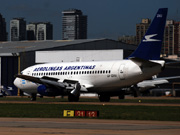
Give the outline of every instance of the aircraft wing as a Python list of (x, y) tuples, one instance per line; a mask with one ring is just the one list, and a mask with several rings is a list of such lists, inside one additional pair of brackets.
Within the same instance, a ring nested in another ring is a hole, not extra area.
[[(51, 91), (55, 91), (57, 89), (61, 90), (70, 91), (68, 90), (72, 91), (70, 93), (74, 95), (76, 95), (80, 94), (80, 91), (87, 92), (87, 88), (85, 86), (81, 86), (79, 82), (78, 81), (70, 80), (64, 80), (64, 82), (58, 82), (58, 79), (54, 78), (46, 77), (39, 78), (26, 75), (16, 75), (16, 77), (30, 81), (36, 83), (44, 85), (47, 87), (51, 88), (55, 88), (55, 89), (51, 89)], [(91, 87), (93, 87), (89, 85), (88, 88)]]
[(56, 82), (58, 81), (54, 78), (45, 77), (43, 78), (39, 78), (26, 75), (16, 75), (16, 77), (30, 81), (36, 83), (42, 84), (46, 86), (52, 86), (56, 87), (65, 88), (65, 87), (64, 83), (60, 82)]

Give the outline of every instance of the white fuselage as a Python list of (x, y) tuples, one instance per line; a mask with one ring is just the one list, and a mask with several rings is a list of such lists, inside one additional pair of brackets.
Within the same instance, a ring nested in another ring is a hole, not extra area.
[[(68, 80), (74, 81), (78, 81), (82, 87), (81, 86), (82, 91), (89, 92), (96, 92), (96, 93), (112, 91), (120, 91), (122, 87), (128, 87), (132, 85), (136, 84), (141, 81), (147, 79), (156, 74), (160, 72), (163, 65), (164, 65), (164, 61), (155, 61), (161, 65), (161, 66), (145, 68), (141, 69), (137, 64), (130, 60), (121, 60), (117, 61), (102, 61), (94, 62), (96, 61), (90, 62), (76, 62), (62, 63), (58, 63), (40, 64), (29, 67), (22, 71), (22, 74), (39, 78), (46, 77), (55, 78), (59, 82), (64, 82)], [(29, 93), (37, 93), (37, 88), (39, 84), (28, 81), (18, 78), (16, 78), (14, 82), (15, 85), (23, 91)]]

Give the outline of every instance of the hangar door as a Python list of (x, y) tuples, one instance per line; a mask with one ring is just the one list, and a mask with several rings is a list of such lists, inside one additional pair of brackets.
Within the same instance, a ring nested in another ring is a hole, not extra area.
[(0, 57), (1, 59), (1, 75), (0, 73), (1, 77), (1, 86), (5, 87), (7, 89), (12, 90), (12, 94), (15, 95), (17, 95), (17, 89), (14, 85), (13, 82), (15, 78), (14, 75), (18, 73), (18, 57), (16, 56), (2, 56), (4, 57)]

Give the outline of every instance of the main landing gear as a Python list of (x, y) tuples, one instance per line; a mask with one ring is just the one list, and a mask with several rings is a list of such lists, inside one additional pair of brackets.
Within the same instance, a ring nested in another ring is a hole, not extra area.
[(31, 101), (36, 101), (36, 94), (31, 94)]
[(100, 94), (99, 97), (100, 102), (109, 102), (110, 100), (110, 96), (105, 94)]
[(69, 94), (68, 97), (68, 101), (71, 102), (78, 102), (79, 100), (79, 96), (76, 96), (72, 94)]
[(68, 96), (69, 103), (70, 102), (78, 102), (79, 101), (80, 91), (81, 87), (80, 83), (77, 82), (74, 87), (74, 88), (70, 93)]

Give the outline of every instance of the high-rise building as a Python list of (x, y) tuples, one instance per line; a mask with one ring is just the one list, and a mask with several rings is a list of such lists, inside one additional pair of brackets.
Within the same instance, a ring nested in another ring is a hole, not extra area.
[(36, 40), (36, 37), (37, 33), (36, 35), (37, 31), (37, 23), (30, 23), (26, 25), (27, 36), (27, 40)]
[(7, 35), (6, 28), (6, 24), (5, 20), (1, 14), (0, 15), (0, 41), (7, 41)]
[(167, 20), (166, 23), (164, 34), (164, 39), (161, 52), (164, 56), (169, 55), (173, 55), (175, 54), (174, 50), (175, 52), (174, 47), (174, 21), (172, 20)]
[(150, 19), (142, 19), (141, 23), (137, 24), (136, 25), (136, 43), (137, 45), (140, 44), (140, 43), (146, 32), (150, 25), (151, 21)]
[(167, 19), (166, 24), (164, 35), (164, 39), (161, 52), (164, 56), (172, 55), (176, 55), (180, 56), (180, 22), (176, 22), (173, 20), (168, 20)]
[(53, 25), (49, 22), (45, 22), (47, 23), (38, 23), (37, 25), (37, 29), (36, 40), (52, 40), (53, 38)]
[(26, 40), (26, 20), (25, 22), (24, 18), (13, 18), (10, 22), (10, 40), (13, 41), (17, 41)]
[(174, 43), (175, 49), (176, 49), (178, 50), (174, 52), (177, 53), (178, 56), (180, 56), (180, 22), (175, 22), (174, 25)]
[(83, 39), (87, 39), (87, 16), (85, 15), (83, 15), (82, 11), (77, 9), (72, 9), (68, 10), (65, 10), (61, 13), (63, 14), (62, 21), (63, 21), (62, 24), (62, 39), (65, 40)]

